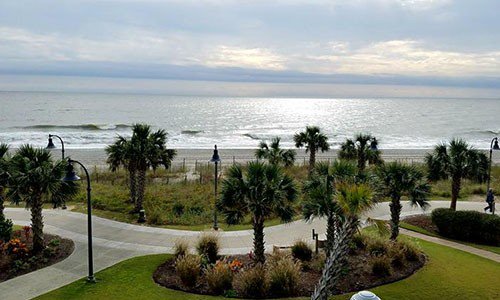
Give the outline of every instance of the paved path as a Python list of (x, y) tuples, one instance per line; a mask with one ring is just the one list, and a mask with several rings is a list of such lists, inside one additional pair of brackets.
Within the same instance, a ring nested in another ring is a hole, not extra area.
[(463, 244), (444, 239), (436, 237), (430, 236), (416, 232), (400, 228), (400, 233), (406, 235), (417, 238), (427, 241), (446, 246), (474, 254), (494, 261), (500, 263), (500, 255), (495, 253)]
[[(87, 216), (83, 214), (61, 210), (44, 210), (45, 232), (55, 234), (72, 239), (75, 243), (75, 252), (66, 259), (49, 267), (0, 283), (0, 299), (29, 299), (58, 288), (85, 276), (87, 272), (87, 245), (86, 224)], [(176, 240), (181, 238), (188, 241), (193, 245), (202, 232), (156, 228), (127, 224), (93, 216), (94, 263), (96, 272), (131, 257), (157, 253), (171, 253)], [(313, 228), (321, 234), (325, 234), (325, 220), (316, 220), (310, 223), (301, 221), (265, 228), (266, 249), (271, 250), (273, 245), (290, 245), (296, 240), (301, 239), (312, 242), (311, 233)], [(227, 254), (248, 253), (252, 248), (253, 230), (241, 230), (243, 231), (219, 232), (222, 247), (221, 254)], [(30, 217), (29, 211), (19, 208), (6, 208), (6, 215), (19, 225), (28, 225)], [(379, 203), (366, 217), (388, 220), (390, 217), (388, 203)], [(458, 210), (482, 210), (485, 204), (476, 202), (458, 202)], [(402, 217), (424, 213), (421, 209), (411, 206), (407, 203), (403, 203)], [(428, 212), (433, 209), (441, 207), (449, 207), (449, 201), (433, 201)]]

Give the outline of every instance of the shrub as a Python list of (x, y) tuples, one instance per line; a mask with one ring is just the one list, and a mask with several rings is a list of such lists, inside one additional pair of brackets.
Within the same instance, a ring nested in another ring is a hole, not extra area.
[(177, 274), (180, 278), (183, 284), (188, 287), (193, 287), (196, 283), (199, 277), (201, 268), (201, 260), (200, 256), (194, 255), (186, 255), (180, 257), (176, 259), (175, 264), (175, 269)]
[(294, 258), (303, 261), (310, 261), (312, 257), (312, 250), (306, 242), (302, 241), (296, 241), (292, 247), (291, 252)]
[(387, 254), (388, 250), (388, 243), (387, 241), (380, 238), (373, 238), (368, 241), (367, 249), (370, 254), (377, 256), (381, 256)]
[(174, 247), (174, 254), (175, 258), (178, 258), (187, 254), (188, 254), (189, 245), (187, 241), (178, 239), (180, 240), (176, 240)]
[(366, 248), (367, 238), (365, 235), (359, 234), (355, 234), (352, 238), (351, 240), (352, 246), (351, 248), (355, 249), (359, 249), (361, 250)]
[(265, 267), (261, 264), (257, 264), (255, 267), (241, 271), (234, 277), (233, 285), (238, 294), (244, 297), (253, 298), (264, 298), (268, 290), (269, 285)]
[(378, 256), (380, 257), (375, 257), (372, 261), (372, 274), (378, 277), (383, 277), (388, 276), (390, 275), (392, 271), (391, 266), (391, 260), (386, 256)]
[(403, 249), (399, 243), (393, 243), (389, 249), (388, 254), (391, 260), (393, 266), (398, 267), (403, 267), (405, 264), (406, 258)]
[(10, 255), (16, 260), (18, 260), (26, 258), (29, 256), (29, 250), (26, 244), (20, 241), (22, 240), (19, 239), (13, 239), (4, 245), (3, 244), (3, 249), (6, 253)]
[(492, 215), (473, 211), (454, 211), (447, 209), (442, 208), (436, 209), (432, 212), (432, 221), (437, 227), (440, 235), (450, 238), (460, 240), (477, 243), (489, 244), (496, 246), (500, 245), (500, 217), (496, 215)]
[(219, 240), (218, 236), (209, 234), (203, 234), (199, 239), (196, 247), (198, 254), (203, 256), (207, 259), (209, 263), (215, 263), (217, 260), (218, 252), (220, 247), (219, 246)]
[(232, 287), (233, 273), (230, 266), (227, 262), (223, 261), (219, 261), (214, 265), (208, 267), (205, 271), (205, 276), (207, 284), (210, 290), (211, 291), (216, 294), (221, 294), (226, 291), (231, 289)]
[(173, 204), (172, 211), (177, 217), (181, 216), (184, 212), (185, 206), (181, 203), (177, 202)]
[(4, 215), (0, 216), (0, 241), (7, 242), (11, 239), (12, 235), (13, 224), (11, 220), (5, 218), (2, 216)]
[(407, 241), (398, 241), (397, 244), (400, 248), (405, 257), (408, 261), (417, 261), (419, 260), (419, 256), (421, 252), (417, 245), (411, 242)]
[(268, 274), (269, 280), (269, 288), (273, 296), (281, 297), (290, 296), (294, 295), (296, 292), (296, 288), (299, 282), (301, 271), (301, 266), (299, 262), (295, 262), (290, 256), (286, 256), (274, 261), (270, 261)]

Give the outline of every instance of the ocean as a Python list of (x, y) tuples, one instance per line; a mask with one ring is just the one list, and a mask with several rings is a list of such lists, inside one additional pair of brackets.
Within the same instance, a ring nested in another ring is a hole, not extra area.
[(164, 129), (169, 133), (168, 147), (182, 149), (210, 149), (215, 144), (228, 149), (247, 149), (256, 148), (259, 142), (280, 136), (284, 147), (293, 147), (293, 135), (308, 125), (318, 125), (328, 136), (333, 148), (338, 148), (341, 142), (359, 132), (370, 133), (377, 137), (381, 149), (430, 149), (436, 144), (454, 137), (461, 137), (479, 149), (488, 149), (492, 138), (500, 134), (500, 99), (449, 99), (427, 98), (328, 99), (196, 97), (156, 95), (28, 92), (0, 92), (0, 141), (15, 147), (27, 143), (42, 146), (46, 146), (48, 133), (62, 136), (68, 149), (101, 149), (113, 142), (117, 135), (130, 136), (132, 123), (142, 122)]

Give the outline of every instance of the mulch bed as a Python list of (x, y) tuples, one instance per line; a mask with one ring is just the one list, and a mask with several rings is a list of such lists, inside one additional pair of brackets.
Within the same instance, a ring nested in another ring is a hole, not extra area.
[[(52, 241), (52, 245), (47, 247), (51, 250), (36, 256), (31, 255), (21, 260), (24, 263), (22, 268), (18, 267), (19, 268), (14, 267), (14, 259), (9, 255), (0, 246), (0, 282), (52, 265), (67, 258), (74, 250), (74, 243), (71, 239), (66, 239), (56, 235), (44, 234), (45, 245), (49, 245)], [(28, 249), (31, 249), (32, 243), (32, 237), (29, 237), (27, 241), (23, 231), (23, 230), (14, 231), (13, 238), (17, 238), (27, 245)]]
[[(404, 267), (399, 268), (393, 266), (391, 274), (385, 277), (378, 277), (373, 275), (370, 261), (374, 258), (365, 250), (356, 250), (351, 253), (348, 259), (345, 269), (345, 274), (335, 288), (334, 293), (339, 294), (367, 289), (377, 286), (397, 281), (408, 277), (424, 266), (426, 259), (425, 255), (421, 254), (419, 260), (414, 262), (407, 261)], [(184, 287), (175, 271), (175, 260), (171, 259), (159, 266), (153, 275), (154, 281), (160, 285), (171, 289), (180, 290), (191, 293), (197, 294), (214, 295), (209, 290), (207, 285), (201, 276), (194, 288)], [(303, 267), (298, 288), (298, 292), (295, 296), (304, 296), (309, 297), (312, 293), (321, 276), (321, 268), (316, 267), (306, 268)], [(242, 262), (244, 267), (253, 265), (253, 261), (246, 255), (225, 256), (230, 261), (237, 259)]]
[(412, 216), (404, 218), (402, 221), (408, 224), (419, 227), (428, 231), (432, 233), (439, 234), (438, 231), (437, 226), (432, 223), (432, 220), (431, 216), (427, 215), (415, 215), (417, 216)]

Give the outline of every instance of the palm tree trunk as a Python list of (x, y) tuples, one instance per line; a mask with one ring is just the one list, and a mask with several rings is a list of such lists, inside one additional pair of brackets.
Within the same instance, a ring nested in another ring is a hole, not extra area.
[(41, 195), (35, 195), (33, 201), (31, 205), (31, 218), (33, 237), (33, 248), (32, 250), (34, 254), (40, 253), (44, 248), (43, 224), (42, 207)]
[(311, 146), (310, 153), (309, 164), (308, 168), (309, 170), (309, 174), (312, 174), (313, 169), (314, 171), (316, 156), (316, 149), (312, 147)]
[(364, 170), (366, 166), (366, 157), (364, 152), (361, 148), (361, 150), (358, 155), (358, 169), (360, 172), (364, 171)]
[(265, 262), (265, 258), (264, 251), (265, 253), (264, 231), (264, 221), (262, 217), (258, 216), (254, 216), (253, 226), (254, 234), (254, 249), (255, 261), (260, 263), (264, 263)]
[(137, 196), (135, 208), (135, 212), (139, 212), (143, 207), (143, 203), (145, 191), (146, 171), (146, 169), (140, 169), (139, 168), (138, 173), (137, 188), (138, 186), (137, 192)]
[(331, 290), (338, 281), (341, 275), (342, 267), (343, 266), (342, 262), (348, 254), (349, 250), (349, 242), (356, 229), (356, 219), (350, 219), (343, 223), (343, 224), (339, 231), (339, 235), (329, 256), (328, 256), (319, 282), (316, 286), (311, 298), (313, 300), (327, 300)]
[(393, 199), (392, 200), (390, 204), (389, 203), (391, 215), (391, 219), (390, 223), (391, 227), (391, 235), (390, 239), (395, 241), (399, 234), (400, 213), (401, 213), (402, 206), (400, 202), (400, 197), (395, 196), (391, 198)]
[(327, 256), (329, 255), (334, 246), (335, 240), (336, 242), (336, 238), (338, 227), (338, 221), (335, 215), (334, 214), (330, 214), (327, 219), (327, 223), (326, 238), (327, 239), (326, 243), (326, 247), (325, 251)]
[(128, 171), (129, 171), (130, 199), (129, 198), (130, 203), (131, 203), (135, 204), (137, 200), (137, 172), (135, 168), (131, 167), (129, 167)]
[(459, 176), (453, 176), (452, 179), (452, 193), (450, 209), (454, 210), (455, 212), (456, 208), (457, 202), (461, 187), (461, 177)]
[(5, 219), (4, 210), (5, 207), (4, 206), (5, 194), (4, 189), (1, 185), (0, 188), (0, 219)]

